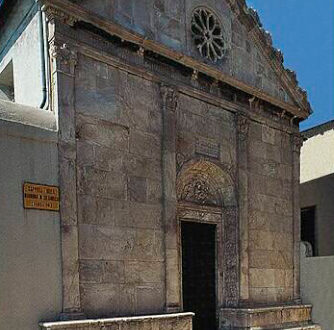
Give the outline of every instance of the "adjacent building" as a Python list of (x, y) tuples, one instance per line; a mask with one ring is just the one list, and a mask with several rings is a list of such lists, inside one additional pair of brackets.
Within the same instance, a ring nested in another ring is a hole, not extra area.
[(334, 207), (332, 200), (334, 193), (334, 121), (330, 121), (302, 132), (305, 139), (302, 149), (301, 156), (301, 189), (300, 193), (301, 197), (302, 236), (302, 240), (309, 242), (311, 249), (311, 255), (316, 256), (325, 256), (334, 255), (334, 242), (331, 235), (334, 231)]
[[(1, 259), (0, 292), (7, 295), (0, 303), (0, 329), (38, 329), (38, 322), (43, 329), (196, 329), (200, 330), (272, 328), (319, 329), (311, 320), (311, 305), (302, 304), (300, 290), (300, 240), (299, 161), (302, 138), (299, 132), (299, 123), (308, 117), (311, 110), (305, 92), (299, 86), (294, 72), (283, 67), (283, 54), (273, 47), (271, 36), (262, 26), (256, 11), (247, 7), (244, 0), (157, 0), (77, 1), (73, 0), (5, 1), (1, 8), (0, 90), (4, 101), (0, 101), (0, 129), (2, 154), (6, 159), (1, 166)], [(24, 208), (27, 198), (37, 198), (52, 185), (50, 192), (60, 190), (59, 212), (56, 208), (37, 209), (41, 201), (30, 201), (32, 207)], [(22, 187), (30, 187), (34, 193), (22, 196)]]
[(301, 179), (300, 194), (301, 216), (301, 240), (303, 241), (301, 259), (301, 289), (303, 301), (309, 303), (313, 304), (313, 318), (322, 325), (323, 329), (331, 330), (333, 328), (334, 318), (332, 311), (332, 307), (334, 303), (334, 288), (332, 285), (332, 275), (334, 271), (334, 246), (333, 242), (334, 222), (334, 209), (333, 205), (334, 189), (334, 122), (330, 121), (301, 132), (305, 140), (301, 149)]

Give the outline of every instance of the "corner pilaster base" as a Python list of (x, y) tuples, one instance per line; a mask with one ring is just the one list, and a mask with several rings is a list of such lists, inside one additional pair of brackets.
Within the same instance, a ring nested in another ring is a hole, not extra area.
[(235, 330), (260, 329), (293, 329), (321, 329), (320, 327), (313, 324), (311, 319), (312, 305), (283, 305), (281, 306), (250, 308), (227, 308), (221, 309), (220, 314), (221, 325), (219, 329), (224, 330), (231, 329)]

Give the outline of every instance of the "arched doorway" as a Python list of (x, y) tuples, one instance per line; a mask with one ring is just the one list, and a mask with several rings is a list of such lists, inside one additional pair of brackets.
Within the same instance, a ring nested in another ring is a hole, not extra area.
[(238, 240), (237, 235), (238, 231), (236, 207), (235, 185), (231, 175), (217, 164), (206, 160), (193, 160), (183, 165), (177, 177), (177, 194), (178, 206), (177, 210), (180, 244), (180, 256), (182, 275), (182, 302), (184, 311), (191, 311), (195, 313), (194, 324), (194, 330), (216, 330), (218, 327), (220, 308), (236, 305), (238, 298), (238, 265), (239, 261), (238, 250)]

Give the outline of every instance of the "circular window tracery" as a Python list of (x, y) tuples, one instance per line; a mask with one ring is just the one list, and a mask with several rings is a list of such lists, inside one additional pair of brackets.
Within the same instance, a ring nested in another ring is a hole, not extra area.
[(214, 62), (216, 62), (224, 57), (226, 53), (227, 47), (226, 41), (224, 39), (223, 30), (220, 22), (216, 15), (206, 8), (201, 7), (196, 9), (193, 13), (191, 23), (192, 37), (197, 48), (202, 57), (206, 58)]

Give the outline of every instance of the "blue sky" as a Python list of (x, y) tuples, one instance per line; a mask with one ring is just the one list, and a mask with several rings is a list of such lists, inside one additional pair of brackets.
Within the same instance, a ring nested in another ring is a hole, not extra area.
[(307, 90), (312, 107), (314, 111), (310, 118), (305, 121), (301, 124), (301, 128), (305, 129), (322, 123), (334, 119), (334, 0), (247, 0), (248, 5), (256, 9), (258, 12), (265, 29), (272, 33), (274, 45), (283, 51), (284, 55), (284, 62), (285, 66), (296, 71), (300, 86)]

